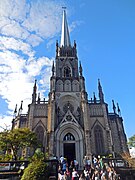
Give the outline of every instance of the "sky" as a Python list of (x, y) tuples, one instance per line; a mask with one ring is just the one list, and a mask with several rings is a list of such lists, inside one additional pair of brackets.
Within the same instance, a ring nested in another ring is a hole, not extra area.
[(89, 99), (93, 96), (94, 91), (98, 97), (97, 85), (99, 77), (103, 88), (106, 103), (108, 103), (109, 112), (112, 112), (112, 99), (119, 104), (127, 137), (130, 137), (135, 134), (135, 113), (134, 115), (135, 107), (135, 31), (135, 0), (50, 0), (0, 0), (0, 127), (11, 127), (11, 123), (13, 116), (13, 112), (17, 103), (19, 109), (22, 99), (23, 101), (23, 114), (27, 113), (28, 106), (31, 102), (33, 87), (35, 79), (37, 79), (38, 85), (38, 90), (41, 94), (41, 98), (48, 96), (49, 86), (49, 81), (51, 73), (51, 68), (53, 60), (55, 60), (56, 44), (56, 40), (58, 40), (60, 44), (62, 16), (62, 7), (66, 7), (67, 19), (70, 33), (70, 37), (72, 44), (76, 39), (77, 46), (78, 60), (81, 61), (86, 84), (86, 88)]

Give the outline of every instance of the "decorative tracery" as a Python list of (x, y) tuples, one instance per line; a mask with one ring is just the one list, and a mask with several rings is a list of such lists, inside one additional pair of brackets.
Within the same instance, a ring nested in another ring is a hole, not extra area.
[(36, 129), (36, 132), (38, 140), (43, 144), (44, 134), (44, 130), (42, 126), (38, 126)]
[(69, 110), (72, 112), (74, 111), (74, 109), (73, 105), (68, 102), (64, 105), (63, 110), (65, 113)]
[(74, 136), (70, 133), (67, 133), (64, 137), (63, 141), (74, 141), (75, 140)]

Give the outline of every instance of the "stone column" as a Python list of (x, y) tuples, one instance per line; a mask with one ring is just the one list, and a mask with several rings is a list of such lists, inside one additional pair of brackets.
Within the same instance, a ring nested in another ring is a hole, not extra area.
[(54, 93), (53, 91), (51, 95), (51, 100), (49, 101), (48, 108), (48, 149), (49, 155), (54, 155), (54, 125), (55, 121), (54, 123), (55, 119), (55, 100), (53, 92)]
[(88, 109), (87, 102), (86, 100), (83, 100), (82, 103), (83, 118), (84, 122), (84, 128), (85, 142), (85, 150), (86, 154), (85, 155), (89, 157), (91, 159), (92, 158), (91, 151), (90, 136), (90, 130), (88, 120), (88, 112), (87, 107)]

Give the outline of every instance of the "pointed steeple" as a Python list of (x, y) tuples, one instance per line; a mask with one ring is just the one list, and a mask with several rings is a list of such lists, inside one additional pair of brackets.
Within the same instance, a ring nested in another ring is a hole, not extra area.
[(94, 99), (94, 103), (96, 103), (96, 99), (95, 92), (93, 92)]
[(40, 104), (40, 99), (41, 101), (40, 97), (40, 93), (38, 93), (38, 104)]
[(118, 103), (117, 102), (117, 107), (118, 115), (121, 116), (121, 111)]
[(33, 89), (32, 99), (32, 103), (36, 102), (37, 92), (36, 94), (37, 89), (37, 85), (36, 84), (37, 80), (35, 80), (35, 83)]
[(21, 101), (20, 110), (23, 110), (23, 101)]
[(98, 79), (98, 87), (99, 95), (100, 103), (104, 103), (104, 95), (102, 89), (101, 82), (100, 84), (100, 79)]
[(81, 63), (80, 61), (79, 72), (81, 77), (82, 75), (82, 70), (83, 72)]
[(67, 21), (66, 18), (66, 12), (64, 8), (63, 13), (62, 26), (61, 41), (61, 47), (64, 46), (65, 47), (69, 47), (71, 45), (70, 40), (69, 32), (68, 27)]
[(52, 69), (52, 76), (54, 76), (55, 67), (54, 66), (54, 62), (53, 60)]
[(115, 115), (116, 113), (116, 107), (113, 99), (112, 101), (113, 105), (113, 110)]
[(14, 113), (16, 116), (17, 110), (17, 103), (15, 107)]
[(22, 114), (23, 106), (23, 101), (21, 101), (21, 103), (18, 113), (18, 115), (21, 115)]
[(16, 104), (13, 116), (13, 118), (15, 118), (17, 114), (17, 104)]

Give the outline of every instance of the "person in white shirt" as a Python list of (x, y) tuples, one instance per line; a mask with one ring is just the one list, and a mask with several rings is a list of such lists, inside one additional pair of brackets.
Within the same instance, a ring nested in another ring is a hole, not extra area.
[(87, 180), (89, 177), (89, 172), (87, 168), (85, 168), (84, 171), (83, 171), (86, 178)]
[(72, 176), (72, 180), (77, 180), (79, 176), (77, 170), (76, 172), (75, 168), (73, 168)]
[(58, 175), (58, 180), (64, 180), (64, 174), (61, 172), (59, 172)]

